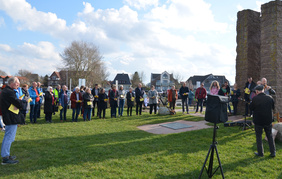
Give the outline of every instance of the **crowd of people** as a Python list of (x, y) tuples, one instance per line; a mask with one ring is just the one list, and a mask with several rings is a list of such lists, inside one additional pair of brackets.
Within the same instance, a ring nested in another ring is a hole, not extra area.
[[(0, 117), (3, 116), (3, 121), (5, 125), (5, 132), (1, 150), (2, 164), (13, 164), (18, 163), (14, 156), (10, 156), (10, 147), (15, 138), (18, 123), (19, 124), (26, 124), (26, 115), (29, 110), (30, 114), (30, 123), (37, 123), (37, 119), (40, 118), (42, 101), (44, 97), (44, 112), (46, 122), (52, 123), (52, 115), (59, 111), (61, 122), (66, 121), (66, 115), (69, 103), (72, 110), (72, 122), (78, 122), (78, 116), (82, 115), (85, 122), (95, 116), (105, 119), (108, 103), (110, 106), (110, 114), (111, 118), (122, 117), (123, 115), (125, 103), (127, 104), (127, 116), (132, 116), (132, 107), (136, 105), (136, 115), (142, 115), (142, 108), (147, 98), (150, 107), (149, 112), (156, 114), (159, 101), (159, 95), (153, 84), (147, 95), (140, 82), (135, 89), (131, 88), (126, 92), (121, 84), (118, 88), (113, 84), (108, 92), (97, 84), (92, 89), (84, 86), (79, 87), (75, 87), (70, 96), (66, 85), (61, 86), (59, 85), (54, 89), (49, 85), (44, 95), (40, 82), (33, 82), (31, 88), (25, 83), (21, 88), (18, 78), (12, 76), (8, 81), (8, 85), (2, 87), (0, 98)], [(220, 86), (218, 81), (213, 81), (210, 86), (209, 91), (210, 95), (217, 95), (228, 96), (232, 102), (233, 110), (233, 114), (237, 115), (237, 107), (239, 100), (245, 101), (245, 116), (254, 114), (254, 119), (257, 141), (258, 153), (255, 154), (258, 156), (263, 156), (263, 151), (261, 139), (262, 130), (264, 129), (268, 138), (272, 157), (275, 156), (275, 148), (271, 134), (272, 124), (272, 112), (274, 108), (274, 101), (271, 97), (275, 92), (271, 87), (267, 85), (267, 79), (263, 78), (255, 84), (250, 76), (244, 87), (244, 98), (241, 98), (241, 92), (236, 82), (231, 90), (227, 81)], [(203, 83), (197, 88), (195, 93), (183, 83), (180, 89), (176, 90), (174, 85), (166, 92), (170, 110), (175, 110), (176, 101), (180, 96), (182, 104), (182, 113), (189, 113), (189, 106), (195, 98), (197, 102), (197, 106), (195, 112), (196, 114), (200, 107), (200, 113), (203, 113), (203, 103), (206, 98), (208, 92), (204, 87)], [(266, 104), (265, 108), (261, 108), (260, 101), (264, 101)], [(0, 119), (0, 129), (4, 131), (4, 126)], [(232, 111), (228, 102), (228, 108), (230, 115)], [(266, 122), (263, 122), (262, 116), (268, 119)]]

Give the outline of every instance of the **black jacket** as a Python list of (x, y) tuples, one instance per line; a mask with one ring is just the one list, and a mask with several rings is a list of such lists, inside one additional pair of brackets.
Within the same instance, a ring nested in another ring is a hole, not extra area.
[(115, 93), (113, 90), (111, 90), (109, 95), (110, 101), (110, 106), (113, 107), (117, 107), (118, 106), (117, 102), (118, 101), (114, 99), (117, 98), (118, 98), (118, 93), (116, 89)]
[(103, 93), (99, 93), (98, 104), (99, 109), (106, 109), (107, 107), (107, 101), (104, 100), (109, 98), (108, 97), (107, 94)]
[(19, 99), (18, 99), (14, 90), (8, 86), (6, 86), (1, 93), (0, 98), (0, 104), (2, 112), (3, 120), (4, 124), (7, 125), (22, 124), (23, 122), (23, 114), (19, 112), (20, 113), (16, 114), (10, 111), (9, 108), (11, 105), (12, 104), (17, 108), (21, 110), (23, 106), (22, 101)]
[(138, 104), (140, 101), (141, 96), (143, 99), (145, 92), (143, 88), (142, 87), (140, 92), (140, 89), (137, 87), (135, 90), (135, 94), (136, 98), (135, 99)]
[[(253, 91), (256, 86), (256, 84), (252, 81), (249, 90), (250, 88), (250, 93), (253, 92)], [(250, 94), (246, 94), (244, 91), (244, 99), (249, 102), (250, 100)], [(245, 85), (244, 90), (247, 88), (248, 88), (249, 84), (248, 80)]]
[(264, 94), (266, 93), (260, 93), (252, 99), (252, 101), (250, 104), (250, 108), (253, 112), (253, 121), (255, 125), (265, 126), (266, 125), (270, 125), (273, 121), (274, 99), (269, 95)]
[(97, 91), (98, 90), (96, 94), (95, 91), (97, 89), (93, 88), (91, 91), (92, 96), (93, 94), (94, 100), (94, 101), (98, 101), (98, 97), (96, 99), (95, 96), (100, 96), (99, 95), (99, 93), (100, 89), (98, 87)]
[(133, 107), (134, 105), (134, 100), (132, 100), (132, 97), (134, 97), (134, 93), (132, 92), (133, 93), (127, 92), (126, 96), (127, 102), (127, 106), (129, 107)]
[(45, 115), (47, 113), (53, 113), (54, 111), (54, 106), (52, 104), (53, 97), (50, 92), (46, 92), (44, 98), (45, 99), (44, 104), (44, 111)]
[[(181, 86), (180, 90), (179, 88), (179, 93), (181, 97), (181, 99), (187, 99), (188, 97), (189, 89), (186, 85), (185, 87)], [(183, 94), (186, 93), (186, 95)]]
[(93, 95), (85, 92), (85, 94), (84, 92), (82, 99), (83, 97), (83, 107), (86, 108), (93, 108), (93, 103), (94, 99)]

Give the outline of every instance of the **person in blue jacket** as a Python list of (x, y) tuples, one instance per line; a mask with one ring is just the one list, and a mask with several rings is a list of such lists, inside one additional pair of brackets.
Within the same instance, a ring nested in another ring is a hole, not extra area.
[(37, 115), (39, 104), (40, 99), (38, 90), (37, 89), (37, 83), (35, 82), (33, 82), (31, 87), (30, 87), (28, 91), (32, 100), (30, 103), (30, 122), (33, 123), (37, 123)]
[[(37, 118), (40, 118), (41, 109), (42, 99), (43, 101), (43, 96), (44, 95), (40, 95), (39, 98), (40, 98), (39, 105), (37, 113)], [(42, 88), (41, 87), (41, 83), (39, 82), (37, 82), (37, 88), (39, 95), (41, 93), (42, 94), (43, 92)]]

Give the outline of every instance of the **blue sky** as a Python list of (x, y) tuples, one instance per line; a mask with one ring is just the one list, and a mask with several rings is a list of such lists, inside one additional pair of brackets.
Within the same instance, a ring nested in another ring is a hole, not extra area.
[(60, 53), (74, 40), (81, 40), (91, 42), (98, 46), (102, 55), (108, 71), (110, 73), (109, 80), (113, 80), (116, 73), (127, 73), (131, 74), (136, 71), (145, 73), (145, 82), (150, 82), (150, 73), (160, 73), (164, 71), (180, 75), (185, 80), (194, 75), (205, 75), (211, 73), (215, 75), (225, 75), (233, 84), (235, 80), (236, 36), (236, 29), (237, 11), (245, 9), (260, 11), (260, 5), (269, 1), (243, 0), (228, 1), (224, 0), (199, 0), (195, 1), (183, 0), (90, 0), (86, 1), (74, 0), (0, 0), (0, 69), (13, 76), (20, 69), (26, 69), (40, 75), (49, 75), (61, 65)]

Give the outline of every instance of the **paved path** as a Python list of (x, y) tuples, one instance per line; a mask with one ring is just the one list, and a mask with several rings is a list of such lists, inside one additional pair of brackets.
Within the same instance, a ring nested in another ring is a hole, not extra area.
[[(190, 121), (181, 120), (170, 122), (163, 123), (157, 124), (148, 125), (138, 126), (138, 128), (144, 131), (154, 134), (162, 134), (179, 133), (189, 131), (204, 129), (208, 128), (212, 128), (212, 126), (205, 125), (207, 124), (205, 123), (209, 123), (204, 120), (204, 114), (199, 113), (193, 114), (195, 113), (190, 113), (190, 115), (196, 116), (203, 117), (203, 120), (201, 121), (196, 122)], [(164, 124), (175, 123), (175, 122), (192, 126), (194, 127), (179, 129), (171, 129), (166, 127), (160, 126)], [(237, 121), (244, 120), (243, 116), (242, 115), (239, 115), (235, 116), (230, 116), (228, 117), (228, 121)], [(179, 112), (179, 110), (176, 111)], [(181, 113), (181, 110), (180, 111)]]

